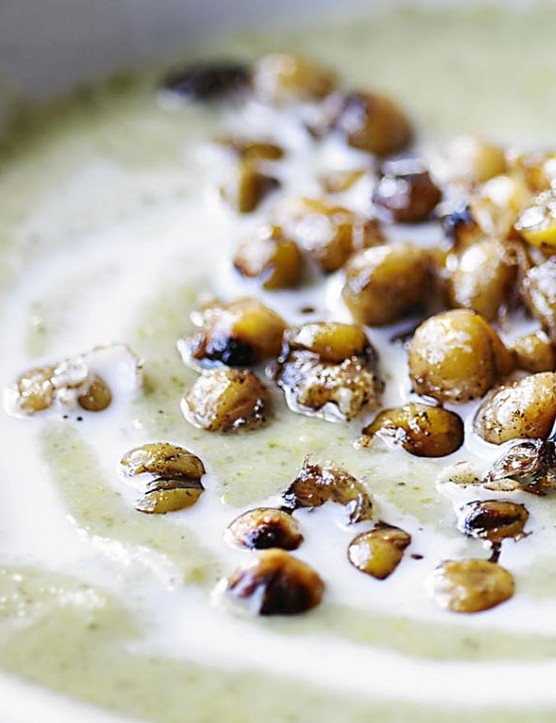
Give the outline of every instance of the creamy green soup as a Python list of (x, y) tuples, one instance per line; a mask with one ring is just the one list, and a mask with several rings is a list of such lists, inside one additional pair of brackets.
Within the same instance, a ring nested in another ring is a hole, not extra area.
[[(360, 423), (339, 425), (290, 413), (277, 391), (272, 422), (256, 431), (222, 437), (194, 428), (183, 419), (179, 401), (197, 375), (180, 360), (175, 341), (191, 330), (190, 314), (200, 293), (209, 291), (229, 297), (254, 291), (233, 277), (227, 260), (232, 250), (260, 224), (271, 204), (242, 219), (225, 207), (218, 193), (230, 160), (207, 142), (224, 128), (274, 135), (301, 158), (283, 193), (314, 194), (316, 176), (326, 159), (311, 140), (299, 141), (285, 118), (193, 104), (168, 109), (154, 93), (158, 71), (134, 77), (121, 76), (17, 117), (0, 146), (0, 322), (4, 343), (0, 363), (1, 385), (8, 385), (22, 370), (116, 342), (126, 343), (144, 360), (145, 386), (134, 394), (122, 394), (105, 413), (1, 417), (0, 554), (0, 663), (2, 669), (80, 700), (144, 719), (164, 722), (407, 721), (550, 721), (556, 713), (556, 699), (547, 680), (556, 665), (556, 584), (553, 577), (556, 510), (552, 499), (513, 494), (530, 509), (529, 537), (505, 546), (502, 559), (518, 581), (514, 599), (478, 616), (460, 617), (435, 607), (426, 581), (440, 559), (489, 556), (480, 542), (464, 538), (455, 528), (454, 507), (480, 493), (442, 489), (436, 482), (444, 466), (465, 458), (485, 465), (493, 452), (468, 446), (452, 458), (426, 461), (389, 448), (357, 449)], [(425, 143), (466, 132), (537, 147), (551, 142), (556, 101), (555, 8), (510, 12), (483, 6), (461, 10), (396, 9), (268, 35), (214, 39), (208, 55), (252, 59), (273, 50), (301, 52), (334, 68), (349, 86), (387, 91), (406, 107)], [(365, 483), (382, 517), (412, 533), (411, 553), (392, 577), (379, 583), (348, 566), (345, 548), (353, 536), (340, 507), (299, 513), (306, 540), (298, 555), (320, 571), (327, 588), (321, 607), (297, 618), (255, 619), (221, 604), (215, 590), (220, 580), (254, 553), (232, 549), (222, 534), (238, 513), (262, 504), (276, 504), (308, 454), (336, 462)], [(118, 475), (117, 463), (126, 450), (149, 441), (169, 441), (194, 451), (206, 463), (205, 493), (196, 507), (163, 516), (144, 516), (132, 508), (136, 494)], [(335, 316), (334, 295), (308, 288), (296, 294), (267, 293), (264, 300), (294, 322), (305, 304), (316, 305), (315, 318)], [(387, 382), (398, 380), (399, 363), (388, 352), (387, 335), (372, 331)], [(393, 404), (405, 394), (403, 386), (391, 393)]]

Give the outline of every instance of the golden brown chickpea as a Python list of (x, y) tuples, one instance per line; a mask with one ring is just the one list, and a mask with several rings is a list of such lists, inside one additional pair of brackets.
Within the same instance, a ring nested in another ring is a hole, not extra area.
[(520, 214), (530, 201), (530, 193), (524, 182), (509, 176), (501, 175), (491, 179), (477, 189), (469, 199), (469, 208), (472, 216), (485, 234), (502, 238), (514, 236), (513, 229)]
[(55, 400), (56, 389), (53, 384), (52, 380), (55, 370), (51, 365), (46, 367), (34, 368), (29, 370), (20, 375), (16, 382), (14, 389), (14, 407), (17, 412), (27, 415), (32, 415), (38, 412), (43, 411), (51, 407)]
[(240, 246), (234, 257), (233, 263), (238, 272), (246, 277), (257, 279), (265, 289), (271, 290), (296, 287), (299, 283), (303, 268), (303, 257), (296, 243), (284, 237), (280, 228), (276, 226), (272, 227), (265, 227), (258, 236)]
[(320, 99), (327, 95), (335, 88), (335, 76), (324, 68), (304, 57), (286, 54), (275, 53), (261, 57), (254, 65), (252, 82), (255, 93), (265, 100), (277, 104), (301, 100)]
[(510, 351), (514, 354), (517, 368), (533, 373), (552, 371), (556, 371), (556, 352), (546, 333), (542, 331), (538, 331), (521, 337), (514, 341), (509, 347)]
[(411, 542), (411, 536), (406, 532), (398, 528), (383, 524), (379, 524), (372, 531), (361, 533), (351, 542), (348, 549), (348, 558), (352, 565), (362, 572), (380, 580), (384, 579), (393, 573), (403, 558), (404, 551)]
[(78, 405), (88, 411), (97, 412), (106, 409), (110, 404), (112, 400), (112, 395), (110, 389), (105, 381), (97, 375), (94, 375), (86, 384), (84, 389), (77, 398)]
[(371, 424), (366, 426), (363, 430), (362, 446), (368, 446), (374, 436), (390, 439), (402, 445), (404, 449), (415, 456), (426, 457), (441, 457), (451, 454), (462, 446), (464, 438), (464, 429), (462, 420), (457, 414), (439, 407), (422, 404), (411, 403), (399, 408), (386, 410), (380, 413)]
[(319, 179), (322, 186), (326, 192), (331, 194), (342, 193), (348, 190), (358, 182), (367, 173), (362, 169), (355, 169), (350, 170), (330, 172), (324, 175)]
[(531, 375), (511, 384), (502, 386), (491, 391), (477, 412), (474, 423), (475, 432), (488, 442), (496, 445), (518, 438), (545, 439), (551, 434), (556, 418), (556, 374), (551, 371)]
[(224, 369), (217, 369), (203, 372), (182, 402), (182, 410), (186, 419), (194, 425), (212, 432), (231, 432), (241, 429), (249, 429), (264, 423), (270, 406), (269, 391), (253, 372), (244, 370)]
[(516, 231), (530, 244), (552, 253), (556, 253), (556, 192), (552, 189), (535, 196), (528, 207), (524, 209), (515, 224)]
[(284, 209), (282, 219), (286, 232), (299, 243), (313, 261), (327, 274), (340, 269), (355, 251), (384, 243), (384, 237), (377, 221), (363, 217), (359, 214), (340, 206), (332, 206), (319, 199), (302, 198)]
[(441, 191), (432, 180), (424, 163), (421, 159), (413, 157), (408, 157), (386, 161), (381, 165), (382, 176), (373, 194), (372, 200), (375, 205), (387, 212), (391, 220), (400, 223), (415, 223), (427, 220), (442, 197)]
[(154, 475), (158, 477), (187, 480), (191, 482), (199, 483), (206, 470), (201, 459), (184, 448), (164, 442), (156, 443), (148, 443), (131, 450), (124, 455), (120, 463), (124, 474), (128, 477), (135, 477), (147, 474)]
[(474, 218), (467, 204), (458, 209), (453, 211), (442, 218), (442, 225), (447, 238), (453, 245), (455, 251), (459, 253), (478, 242), (485, 239), (485, 233)]
[(534, 317), (539, 320), (543, 328), (549, 336), (552, 342), (556, 343), (556, 258), (550, 258), (549, 260), (527, 271), (521, 285), (521, 295), (526, 306)]
[(335, 468), (329, 461), (321, 465), (312, 463), (309, 459), (305, 459), (303, 467), (296, 478), (283, 494), (283, 498), (287, 507), (293, 511), (302, 508), (313, 508), (321, 506), (327, 502), (333, 502), (344, 506), (349, 515), (349, 524), (373, 519), (373, 503), (370, 495), (362, 483), (341, 468)]
[(227, 532), (229, 537), (234, 543), (250, 549), (259, 549), (277, 548), (288, 550), (297, 549), (303, 541), (303, 537), (301, 533), (299, 523), (287, 512), (271, 508), (257, 508), (241, 515), (228, 526)]
[(233, 177), (228, 184), (221, 189), (222, 196), (234, 209), (243, 214), (253, 212), (270, 192), (278, 188), (279, 184), (277, 179), (267, 175), (261, 171), (257, 163), (252, 160), (247, 159), (240, 162)]
[(248, 602), (252, 613), (262, 615), (291, 615), (305, 612), (317, 606), (321, 601), (324, 589), (324, 583), (318, 574), (308, 565), (282, 550), (272, 549), (258, 554), (256, 559), (245, 567), (235, 572), (227, 581), (226, 592), (230, 597)]
[(185, 509), (192, 506), (197, 502), (204, 491), (202, 487), (194, 486), (186, 487), (182, 486), (178, 486), (174, 488), (163, 488), (150, 490), (135, 503), (135, 510), (148, 514), (164, 514)]
[(342, 132), (351, 146), (381, 156), (393, 154), (404, 149), (410, 141), (412, 133), (410, 125), (405, 115), (395, 102), (388, 97), (372, 93), (361, 92), (343, 95), (339, 94), (331, 97), (328, 103), (328, 111), (332, 126)]
[(536, 194), (550, 190), (551, 184), (554, 179), (554, 154), (546, 154), (537, 152), (527, 153), (511, 150), (507, 153), (508, 167), (508, 172), (513, 176), (523, 181), (532, 193)]
[(373, 358), (374, 352), (371, 348), (370, 343), (362, 327), (356, 324), (349, 324), (337, 322), (312, 322), (287, 329), (284, 335), (283, 352), (286, 356), (291, 351), (306, 351), (314, 353), (323, 361), (337, 363), (354, 356), (359, 356), (365, 358)]
[(398, 319), (406, 312), (421, 304), (430, 295), (431, 279), (431, 259), (426, 250), (408, 243), (398, 243), (386, 246), (380, 246), (359, 252), (352, 257), (346, 267), (346, 279), (342, 294), (345, 302), (355, 320), (366, 325), (380, 326), (392, 323)]
[(409, 364), (410, 376), (416, 392), (422, 395), (430, 396), (442, 402), (463, 403), (482, 396), (502, 377), (512, 370), (514, 360), (492, 327), (478, 313), (464, 309), (459, 309), (441, 313), (431, 317), (418, 327), (411, 342), (409, 352)]
[(511, 573), (496, 563), (484, 560), (470, 559), (461, 561), (447, 561), (442, 563), (436, 568), (433, 579), (433, 589), (436, 600), (441, 607), (449, 609), (454, 612), (471, 613), (483, 611), (499, 605), (513, 596), (515, 588), (515, 584)]
[(505, 154), (503, 149), (475, 136), (459, 136), (451, 141), (444, 150), (443, 166), (445, 166), (442, 175), (447, 181), (469, 185), (473, 185), (483, 183), (496, 176), (505, 173), (507, 167)]
[(222, 365), (235, 366), (247, 366), (256, 364), (278, 355), (282, 344), (282, 337), (286, 326), (284, 320), (275, 312), (254, 298), (241, 298), (227, 304), (213, 303), (203, 309), (195, 318), (203, 329), (189, 340), (182, 340), (178, 345), (186, 362), (189, 354), (193, 361), (206, 366)]
[(510, 302), (516, 279), (517, 267), (515, 256), (507, 244), (493, 239), (489, 239), (478, 242), (464, 251), (451, 278), (449, 294), (452, 306), (471, 309), (478, 312), (488, 321), (493, 321)]
[(280, 160), (284, 155), (284, 150), (278, 145), (272, 142), (225, 136), (221, 136), (214, 139), (216, 143), (229, 149), (238, 155), (241, 159), (258, 160)]

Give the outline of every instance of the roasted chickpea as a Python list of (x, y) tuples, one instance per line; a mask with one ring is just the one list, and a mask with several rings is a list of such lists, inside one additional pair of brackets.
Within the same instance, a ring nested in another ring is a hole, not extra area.
[(326, 192), (331, 194), (342, 193), (353, 187), (366, 173), (364, 169), (354, 169), (350, 170), (330, 172), (319, 178), (320, 182), (323, 188)]
[(496, 240), (490, 239), (478, 242), (464, 251), (451, 278), (449, 294), (452, 306), (467, 308), (476, 311), (489, 321), (495, 320), (502, 310), (509, 304), (515, 284), (517, 271), (516, 259), (508, 245)]
[(543, 328), (549, 336), (552, 343), (556, 342), (556, 258), (550, 258), (549, 260), (530, 269), (525, 275), (521, 285), (521, 294), (524, 302), (532, 315), (539, 320)]
[(170, 93), (182, 100), (191, 101), (211, 101), (218, 100), (241, 93), (247, 90), (250, 80), (250, 69), (245, 65), (237, 62), (215, 61), (196, 63), (187, 67), (171, 71), (163, 81), (162, 86), (164, 92)]
[(255, 93), (265, 100), (277, 104), (301, 100), (320, 99), (327, 95), (335, 88), (335, 76), (324, 68), (313, 62), (300, 56), (286, 54), (274, 53), (262, 57), (255, 63), (253, 73), (253, 85)]
[(255, 560), (242, 569), (235, 572), (227, 581), (226, 592), (230, 597), (248, 602), (252, 613), (262, 615), (291, 615), (305, 612), (317, 606), (321, 601), (324, 589), (324, 583), (318, 574), (308, 565), (282, 550), (272, 549), (259, 554)]
[(530, 153), (526, 153), (510, 150), (507, 155), (508, 159), (508, 170), (511, 175), (516, 177), (523, 181), (532, 193), (538, 194), (544, 191), (549, 191), (554, 180), (555, 164), (555, 158), (554, 154), (547, 154), (536, 152)]
[(469, 207), (471, 214), (485, 234), (502, 238), (512, 236), (513, 228), (521, 212), (530, 201), (530, 193), (523, 181), (509, 176), (501, 175), (491, 179), (477, 189), (471, 196), (469, 200)]
[(280, 227), (265, 227), (257, 237), (242, 244), (237, 251), (233, 261), (235, 267), (239, 273), (246, 277), (257, 279), (265, 289), (271, 290), (295, 287), (299, 283), (303, 267), (303, 259), (299, 248), (295, 242), (284, 237)]
[(258, 160), (280, 160), (284, 155), (284, 151), (282, 147), (274, 143), (267, 141), (255, 140), (237, 137), (221, 136), (214, 139), (216, 143), (225, 147), (237, 154), (241, 159)]
[(404, 149), (410, 141), (412, 133), (410, 125), (405, 115), (395, 102), (388, 97), (372, 93), (361, 92), (343, 95), (339, 93), (331, 97), (328, 103), (328, 113), (331, 120), (331, 125), (345, 135), (348, 143), (354, 147), (381, 156), (395, 153)]
[(288, 513), (281, 510), (270, 508), (257, 508), (241, 515), (230, 524), (227, 531), (230, 539), (237, 544), (250, 549), (256, 549), (279, 548), (287, 550), (297, 549), (303, 541), (303, 537), (301, 533), (299, 523)]
[(505, 154), (503, 149), (475, 136), (459, 136), (451, 141), (445, 148), (442, 161), (442, 177), (447, 181), (469, 185), (473, 185), (483, 183), (496, 176), (505, 173), (507, 164)]
[(331, 273), (342, 267), (348, 259), (355, 251), (384, 243), (384, 237), (377, 221), (363, 216), (343, 207), (330, 205), (321, 200), (303, 198), (284, 208), (281, 219), (287, 234), (297, 241), (315, 263), (326, 273)]
[(441, 457), (451, 454), (461, 447), (464, 437), (464, 429), (462, 420), (458, 415), (442, 408), (423, 404), (410, 403), (400, 408), (386, 410), (380, 413), (371, 424), (365, 427), (363, 431), (362, 446), (368, 446), (374, 436), (392, 440), (396, 443), (400, 443), (406, 451), (416, 456), (425, 457)]
[(262, 172), (257, 163), (252, 160), (247, 159), (240, 162), (233, 176), (227, 185), (221, 189), (222, 196), (234, 209), (243, 214), (253, 212), (268, 194), (279, 187), (279, 180)]
[(517, 442), (504, 452), (495, 462), (482, 482), (486, 488), (498, 491), (507, 491), (522, 490), (533, 494), (544, 495), (556, 488), (556, 444), (550, 440), (535, 439)]
[(431, 317), (418, 327), (411, 341), (409, 351), (409, 364), (410, 376), (416, 392), (422, 395), (430, 396), (442, 402), (463, 403), (482, 396), (503, 376), (512, 371), (513, 359), (494, 330), (482, 316), (470, 310), (459, 309), (441, 313)]
[(524, 535), (524, 528), (529, 516), (525, 506), (521, 504), (502, 500), (471, 501), (458, 511), (458, 526), (462, 532), (471, 537), (485, 540), (496, 545), (500, 544), (505, 538), (521, 539)]
[(182, 510), (192, 506), (197, 502), (204, 491), (202, 487), (192, 485), (187, 488), (181, 485), (173, 488), (160, 488), (149, 491), (135, 503), (135, 510), (148, 514), (165, 514), (170, 512)]
[(288, 329), (284, 335), (283, 354), (287, 355), (291, 351), (307, 351), (316, 354), (321, 361), (339, 363), (353, 356), (372, 359), (374, 354), (363, 328), (358, 325), (335, 322), (312, 322)]
[(375, 205), (387, 212), (391, 220), (401, 223), (413, 223), (427, 220), (436, 206), (440, 202), (442, 193), (432, 180), (424, 162), (420, 159), (412, 157), (388, 160), (381, 167), (382, 176), (373, 194), (372, 200)]
[(460, 252), (480, 241), (485, 239), (485, 233), (474, 218), (468, 205), (465, 205), (453, 211), (442, 218), (442, 223), (443, 229), (447, 238), (453, 245), (455, 251)]
[(51, 407), (55, 400), (56, 389), (53, 384), (52, 379), (55, 370), (54, 367), (48, 366), (46, 367), (30, 369), (19, 376), (14, 386), (14, 409), (19, 413), (27, 415), (32, 415), (38, 412), (43, 411)]
[(441, 607), (449, 609), (454, 612), (471, 613), (483, 611), (499, 605), (513, 596), (515, 588), (515, 584), (511, 573), (496, 563), (484, 560), (470, 559), (461, 561), (447, 561), (442, 563), (436, 568), (433, 579), (433, 591), (436, 600)]
[(94, 375), (87, 384), (77, 399), (79, 406), (88, 411), (95, 412), (101, 411), (107, 408), (110, 404), (112, 400), (112, 395), (110, 389), (105, 381), (97, 375)]
[(379, 524), (372, 531), (361, 533), (351, 542), (348, 549), (348, 558), (352, 565), (362, 572), (380, 580), (384, 579), (392, 574), (402, 560), (404, 552), (411, 542), (411, 536), (406, 532), (398, 528), (383, 524)]
[(321, 506), (327, 502), (333, 502), (343, 505), (348, 513), (350, 524), (373, 519), (373, 503), (370, 495), (362, 483), (340, 468), (335, 468), (329, 461), (322, 465), (312, 463), (309, 459), (306, 459), (302, 468), (297, 477), (283, 494), (283, 498), (287, 507), (292, 510), (303, 508), (313, 508)]
[(286, 327), (282, 318), (275, 312), (254, 298), (242, 298), (227, 304), (213, 303), (194, 316), (194, 320), (203, 329), (189, 340), (182, 340), (177, 344), (186, 362), (190, 360), (205, 366), (223, 365), (234, 366), (247, 366), (256, 364), (278, 355), (281, 347), (283, 334)]
[(538, 331), (518, 338), (509, 347), (515, 358), (517, 368), (533, 373), (548, 371), (554, 371), (556, 368), (556, 352), (546, 333), (542, 331)]
[(352, 257), (346, 267), (346, 279), (342, 294), (345, 302), (355, 320), (366, 325), (380, 326), (392, 323), (398, 319), (406, 312), (421, 304), (430, 295), (431, 277), (431, 264), (430, 257), (426, 250), (408, 243), (397, 243), (386, 246), (380, 246), (359, 252)]
[(524, 209), (515, 224), (516, 231), (530, 244), (552, 252), (556, 252), (556, 193), (553, 189), (540, 194), (533, 199), (531, 205)]
[(531, 375), (508, 385), (504, 385), (491, 391), (484, 400), (475, 417), (474, 428), (477, 434), (491, 444), (501, 444), (513, 439), (524, 438), (539, 438), (546, 439), (552, 431), (556, 417), (556, 373), (545, 372)]
[(254, 373), (247, 370), (217, 369), (203, 372), (182, 402), (182, 410), (186, 419), (194, 425), (212, 432), (231, 432), (240, 429), (249, 429), (264, 423), (270, 404), (270, 397), (267, 389)]
[(184, 448), (164, 442), (156, 443), (148, 443), (131, 450), (124, 455), (120, 462), (123, 473), (129, 477), (135, 477), (147, 474), (163, 478), (182, 479), (198, 483), (206, 472), (202, 460)]

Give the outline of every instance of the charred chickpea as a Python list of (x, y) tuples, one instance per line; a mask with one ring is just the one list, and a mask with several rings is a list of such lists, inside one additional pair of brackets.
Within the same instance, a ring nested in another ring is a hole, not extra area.
[(380, 170), (382, 175), (372, 197), (374, 205), (387, 212), (390, 219), (399, 223), (415, 223), (427, 220), (442, 197), (441, 191), (432, 180), (426, 165), (421, 159), (413, 157), (406, 157), (383, 162)]
[(486, 500), (470, 502), (458, 511), (458, 526), (460, 530), (470, 537), (481, 539), (497, 545), (507, 538), (512, 538), (517, 541), (524, 536), (524, 528), (529, 516), (525, 506), (521, 504), (503, 500)]
[(404, 149), (410, 141), (412, 133), (408, 119), (398, 105), (388, 97), (374, 93), (362, 92), (355, 92), (348, 94), (336, 94), (329, 99), (327, 111), (331, 120), (332, 127), (344, 134), (349, 144), (354, 147), (381, 156), (395, 153)]
[(499, 491), (508, 491), (521, 490), (541, 496), (556, 488), (556, 444), (550, 440), (535, 439), (516, 442), (498, 458), (482, 481), (483, 485), (488, 489)]
[(282, 550), (272, 549), (258, 554), (256, 559), (245, 567), (234, 572), (227, 581), (226, 594), (234, 599), (246, 602), (252, 613), (262, 615), (292, 615), (305, 612), (320, 604), (324, 589), (324, 583), (318, 574), (308, 565)]
[(431, 259), (426, 250), (408, 243), (398, 243), (386, 246), (380, 246), (359, 252), (352, 257), (346, 267), (346, 278), (342, 293), (345, 302), (355, 320), (366, 325), (377, 326), (387, 325), (397, 320), (405, 313), (420, 305), (430, 293), (431, 277)]
[(182, 402), (182, 410), (185, 417), (192, 424), (211, 432), (231, 432), (240, 429), (248, 429), (264, 424), (270, 405), (270, 397), (266, 387), (253, 372), (245, 370), (223, 369), (216, 369), (202, 373)]
[(221, 195), (234, 209), (243, 214), (253, 212), (267, 195), (279, 187), (279, 181), (275, 178), (264, 173), (257, 162), (251, 159), (245, 159), (240, 162), (230, 180), (221, 190)]
[(185, 68), (171, 71), (163, 81), (162, 86), (163, 91), (171, 94), (182, 100), (193, 101), (210, 101), (217, 100), (243, 92), (248, 88), (250, 80), (250, 70), (246, 65), (231, 61), (211, 61), (213, 62), (198, 63)]
[(532, 267), (525, 275), (522, 282), (520, 292), (525, 305), (533, 316), (538, 319), (552, 342), (556, 342), (556, 258), (552, 258), (537, 266)]
[(409, 370), (415, 391), (419, 394), (432, 397), (441, 402), (463, 403), (482, 396), (502, 377), (512, 370), (514, 360), (494, 330), (482, 316), (470, 310), (459, 309), (441, 313), (431, 317), (418, 327), (411, 341), (409, 351)]
[(492, 239), (480, 241), (466, 249), (459, 258), (450, 281), (449, 293), (452, 306), (471, 309), (478, 312), (488, 321), (493, 321), (510, 302), (517, 275), (517, 263), (511, 247), (506, 243)]
[(393, 573), (401, 561), (405, 550), (411, 542), (411, 536), (406, 532), (396, 527), (380, 524), (370, 531), (362, 533), (351, 542), (348, 549), (348, 558), (351, 564), (362, 572), (380, 580), (384, 579)]
[(385, 240), (378, 222), (374, 219), (370, 219), (341, 206), (331, 205), (320, 199), (302, 198), (283, 209), (284, 226), (287, 233), (296, 240), (308, 255), (323, 272), (330, 273), (340, 269), (352, 254), (358, 250), (382, 244)]
[(303, 541), (303, 537), (301, 533), (299, 524), (289, 513), (273, 508), (257, 508), (241, 515), (230, 524), (227, 529), (228, 538), (236, 544), (251, 549), (280, 548), (286, 550), (293, 550), (298, 548)]
[(94, 375), (88, 382), (83, 390), (77, 398), (78, 405), (87, 411), (96, 412), (106, 409), (110, 404), (112, 400), (112, 395), (109, 387), (105, 381), (98, 375)]
[(433, 578), (433, 591), (435, 599), (440, 606), (454, 612), (467, 613), (473, 613), (483, 611), (494, 607), (504, 602), (513, 596), (515, 588), (514, 580), (510, 572), (496, 563), (484, 560), (474, 559), (459, 561), (447, 561), (442, 563), (436, 568)]
[(464, 428), (462, 420), (457, 414), (439, 407), (416, 403), (411, 403), (399, 408), (386, 410), (380, 413), (371, 424), (367, 425), (363, 430), (362, 445), (368, 447), (372, 440), (376, 436), (399, 443), (407, 451), (415, 456), (426, 457), (441, 457), (451, 454), (461, 447), (464, 439)]
[(286, 507), (293, 511), (302, 508), (313, 508), (321, 506), (327, 502), (333, 502), (343, 505), (348, 513), (350, 524), (373, 519), (373, 505), (371, 497), (362, 483), (344, 470), (339, 468), (335, 468), (331, 463), (327, 462), (322, 465), (316, 464), (306, 459), (297, 477), (283, 494)]
[(333, 74), (321, 66), (303, 57), (288, 54), (274, 53), (262, 57), (255, 63), (253, 71), (253, 85), (254, 91), (258, 96), (267, 101), (278, 104), (301, 100), (319, 99), (329, 94), (335, 88), (335, 78)]
[(486, 441), (495, 444), (501, 444), (513, 439), (524, 438), (534, 439), (538, 438), (545, 439), (550, 435), (556, 420), (556, 374), (550, 371), (531, 375), (507, 385), (503, 385), (491, 391), (486, 397), (476, 415), (474, 422), (475, 432)]
[(233, 264), (237, 271), (245, 277), (257, 279), (265, 289), (271, 290), (296, 287), (299, 283), (303, 268), (303, 258), (300, 250), (295, 242), (285, 237), (279, 226), (264, 228), (255, 238), (242, 244), (237, 251), (234, 257)]
[(556, 370), (556, 352), (546, 333), (542, 331), (538, 331), (518, 338), (509, 347), (515, 358), (517, 368), (533, 373), (552, 371)]
[(247, 366), (257, 364), (278, 355), (282, 344), (282, 337), (286, 326), (284, 321), (277, 313), (254, 298), (242, 298), (226, 304), (214, 303), (204, 308), (195, 318), (202, 329), (189, 340), (181, 340), (178, 345), (186, 362), (189, 354), (194, 362), (207, 365)]

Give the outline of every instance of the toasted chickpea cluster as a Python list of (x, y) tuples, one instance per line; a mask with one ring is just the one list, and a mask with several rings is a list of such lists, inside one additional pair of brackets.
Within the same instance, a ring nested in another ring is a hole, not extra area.
[(403, 314), (423, 305), (424, 301), (430, 294), (431, 280), (431, 258), (426, 250), (407, 243), (398, 243), (390, 245), (384, 245), (358, 252), (351, 258), (346, 267), (346, 279), (342, 292), (343, 298), (353, 317), (357, 322), (372, 326), (383, 326), (398, 320)]
[(334, 272), (341, 268), (355, 251), (383, 244), (385, 240), (379, 224), (375, 219), (369, 218), (341, 206), (332, 205), (320, 199), (302, 198), (282, 208), (280, 217), (286, 233), (293, 238), (319, 268), (326, 273)]
[(433, 590), (436, 600), (440, 606), (459, 613), (475, 613), (492, 608), (508, 600), (513, 596), (515, 589), (514, 579), (510, 572), (496, 563), (490, 561), (473, 559), (458, 561), (447, 561), (442, 563), (436, 568), (433, 578)]
[(313, 508), (318, 507), (328, 502), (334, 502), (344, 506), (348, 514), (350, 524), (373, 519), (373, 505), (371, 497), (363, 484), (342, 469), (336, 468), (330, 463), (321, 465), (313, 463), (306, 459), (302, 468), (296, 478), (284, 493), (283, 497), (286, 507), (292, 511), (301, 508)]
[(209, 431), (226, 433), (244, 429), (251, 429), (265, 423), (270, 410), (270, 398), (268, 390), (264, 384), (252, 371), (232, 369), (212, 369), (202, 373), (182, 401), (182, 410), (185, 417), (193, 425)]
[(178, 342), (178, 347), (185, 361), (204, 367), (223, 365), (234, 367), (249, 366), (257, 364), (277, 356), (281, 349), (283, 333), (286, 327), (284, 320), (275, 312), (254, 298), (241, 298), (228, 304), (212, 303), (206, 306), (198, 313), (193, 315), (193, 320), (201, 330), (189, 339)]
[(226, 594), (233, 599), (246, 603), (252, 613), (264, 616), (273, 615), (292, 615), (305, 612), (320, 604), (324, 589), (324, 583), (318, 574), (307, 564), (280, 549), (272, 549), (260, 553), (255, 560), (231, 575), (226, 584)]
[(243, 277), (256, 279), (264, 289), (270, 290), (292, 288), (298, 286), (303, 270), (303, 257), (298, 245), (293, 241), (285, 237), (281, 228), (277, 226), (269, 226), (263, 228), (255, 237), (243, 243), (238, 249), (233, 260), (234, 267)]
[(125, 344), (115, 344), (108, 347), (98, 347), (84, 354), (67, 358), (58, 363), (30, 369), (20, 375), (13, 385), (4, 390), (7, 411), (16, 416), (29, 416), (49, 410), (100, 412), (108, 408), (112, 402), (112, 391), (106, 380), (97, 370), (111, 374), (118, 369), (122, 369), (122, 382), (130, 389), (142, 386), (142, 361), (136, 357)]
[(348, 556), (350, 563), (360, 571), (377, 579), (382, 580), (390, 576), (398, 566), (402, 559), (405, 549), (411, 544), (411, 536), (406, 532), (396, 527), (379, 523), (373, 530), (359, 534), (350, 544), (348, 550)]
[(419, 326), (414, 335), (409, 350), (409, 372), (416, 392), (436, 399), (441, 402), (463, 403), (482, 396), (503, 376), (513, 369), (513, 358), (494, 330), (483, 317), (473, 311), (461, 309), (444, 312), (433, 316)]
[(363, 429), (362, 446), (369, 446), (374, 438), (378, 437), (399, 444), (407, 451), (415, 456), (426, 457), (440, 457), (448, 455), (460, 448), (464, 439), (464, 427), (461, 418), (453, 412), (434, 406), (416, 403), (411, 403), (399, 408), (383, 410), (372, 422)]
[(486, 441), (495, 444), (501, 444), (510, 440), (522, 438), (537, 439), (547, 439), (551, 433), (556, 419), (556, 374), (550, 371), (531, 375), (519, 380), (492, 390), (486, 397), (478, 411), (474, 421), (475, 432)]
[(159, 443), (147, 443), (126, 453), (121, 460), (120, 464), (123, 475), (136, 486), (138, 484), (143, 493), (135, 504), (135, 509), (146, 514), (163, 514), (188, 508), (196, 503), (204, 491), (201, 479), (205, 472), (205, 468), (201, 459), (184, 448), (165, 442)]
[(288, 329), (284, 335), (283, 347), (275, 371), (275, 380), (285, 393), (287, 404), (294, 411), (334, 421), (352, 419), (366, 409), (376, 408), (382, 387), (377, 371), (376, 354), (363, 330), (359, 326), (334, 322), (316, 322)]
[(257, 508), (241, 515), (231, 522), (227, 530), (229, 539), (240, 546), (258, 550), (270, 548), (278, 548), (286, 550), (293, 550), (299, 547), (303, 540), (299, 524), (291, 514), (282, 510), (271, 508)]

